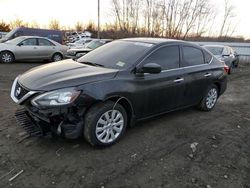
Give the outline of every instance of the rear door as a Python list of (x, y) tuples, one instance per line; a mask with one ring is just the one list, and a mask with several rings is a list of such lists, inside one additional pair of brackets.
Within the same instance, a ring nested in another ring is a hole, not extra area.
[(142, 64), (152, 63), (156, 63), (161, 65), (162, 69), (161, 73), (156, 74), (152, 74), (136, 75), (134, 80), (136, 87), (135, 101), (139, 114), (137, 114), (138, 118), (142, 118), (144, 116), (148, 116), (167, 111), (174, 109), (180, 106), (182, 99), (183, 93), (185, 89), (185, 82), (183, 76), (182, 70), (179, 68), (180, 64), (180, 51), (178, 45), (171, 46), (167, 46), (161, 47), (156, 50), (145, 59)]
[(38, 54), (37, 49), (38, 45), (37, 43), (37, 39), (35, 38), (30, 38), (26, 39), (21, 42), (16, 46), (15, 55), (15, 56), (17, 60), (21, 59), (20, 60), (24, 59), (28, 60), (37, 59)]
[(40, 38), (38, 38), (38, 50), (39, 58), (42, 59), (50, 59), (54, 53), (55, 51), (55, 45), (53, 43), (46, 39)]
[(207, 52), (197, 47), (185, 45), (183, 45), (181, 49), (182, 49), (182, 59), (181, 66), (185, 74), (187, 87), (184, 93), (184, 97), (183, 104), (185, 106), (194, 105), (199, 103), (207, 89), (211, 84), (212, 82), (213, 73), (209, 66), (209, 64), (212, 60), (212, 56)]

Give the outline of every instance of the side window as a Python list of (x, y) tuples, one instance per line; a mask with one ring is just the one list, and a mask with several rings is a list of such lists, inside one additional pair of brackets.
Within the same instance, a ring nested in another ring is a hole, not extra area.
[(51, 42), (45, 39), (38, 38), (39, 46), (53, 46), (55, 45)]
[(225, 46), (223, 53), (223, 55), (230, 55), (230, 52), (228, 48), (226, 47)]
[(159, 49), (154, 52), (148, 57), (147, 58), (144, 62), (144, 64), (151, 63), (156, 63), (162, 66), (162, 70), (166, 70), (170, 69), (179, 68), (179, 47), (177, 46), (166, 46), (168, 47), (163, 47)]
[(185, 64), (181, 65), (185, 67), (188, 66), (192, 66), (197, 65), (204, 64), (204, 57), (202, 51), (200, 49), (193, 47), (184, 46), (183, 49), (183, 57), (184, 61), (182, 62)]
[(29, 38), (31, 39), (27, 39), (21, 42), (22, 45), (25, 46), (36, 46), (37, 44), (36, 38)]
[(205, 62), (206, 63), (210, 63), (211, 59), (212, 59), (212, 55), (207, 52), (208, 51), (202, 51), (204, 52)]

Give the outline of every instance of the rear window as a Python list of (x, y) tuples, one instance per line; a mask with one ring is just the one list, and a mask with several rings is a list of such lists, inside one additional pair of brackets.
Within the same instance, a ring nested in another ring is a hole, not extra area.
[(119, 40), (117, 41), (111, 42), (100, 47), (90, 52), (79, 59), (78, 62), (89, 62), (102, 65), (103, 66), (108, 68), (119, 69), (125, 69), (130, 67), (136, 63), (138, 59), (145, 55), (154, 45), (153, 44), (137, 42)]
[(39, 46), (55, 46), (53, 43), (48, 40), (40, 38), (38, 38)]
[(217, 55), (221, 55), (223, 52), (223, 47), (214, 47), (206, 46), (204, 47), (212, 53), (212, 54)]
[(183, 64), (184, 68), (186, 66), (192, 66), (197, 65), (204, 64), (204, 58), (202, 50), (199, 49), (194, 47), (184, 46), (183, 49), (183, 53), (184, 63), (183, 61), (184, 65)]

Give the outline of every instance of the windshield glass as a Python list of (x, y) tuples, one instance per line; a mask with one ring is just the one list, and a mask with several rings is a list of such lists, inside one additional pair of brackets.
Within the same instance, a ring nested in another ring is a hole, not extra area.
[(212, 53), (212, 54), (217, 55), (221, 55), (223, 51), (223, 47), (212, 47), (206, 46), (204, 47)]
[(16, 29), (14, 29), (7, 33), (4, 38), (9, 39), (11, 39), (13, 34), (17, 31), (17, 27)]
[(18, 37), (16, 38), (15, 38), (11, 40), (6, 41), (5, 43), (13, 44), (17, 44), (21, 42), (21, 41), (25, 39), (25, 37)]
[(86, 46), (86, 48), (95, 49), (103, 45), (104, 44), (106, 43), (102, 41), (97, 40), (99, 41), (93, 41), (89, 42)]
[(119, 40), (107, 44), (85, 55), (79, 59), (78, 58), (78, 62), (88, 62), (101, 65), (108, 68), (117, 69), (125, 69), (130, 67), (134, 64), (135, 64), (137, 60), (143, 56), (155, 45), (152, 44), (139, 42), (127, 41)]

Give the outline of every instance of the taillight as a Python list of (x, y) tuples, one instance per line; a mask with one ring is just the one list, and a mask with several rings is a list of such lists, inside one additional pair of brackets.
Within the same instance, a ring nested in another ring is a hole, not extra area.
[(224, 70), (228, 75), (229, 71), (229, 67), (226, 65), (224, 65)]
[(228, 66), (226, 65), (224, 61), (219, 61), (223, 64), (224, 68), (223, 66), (225, 72), (228, 74), (230, 70)]

